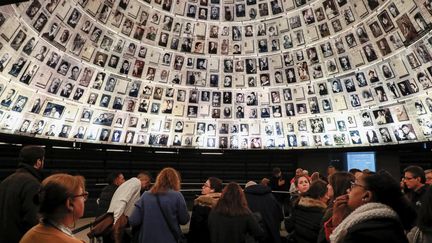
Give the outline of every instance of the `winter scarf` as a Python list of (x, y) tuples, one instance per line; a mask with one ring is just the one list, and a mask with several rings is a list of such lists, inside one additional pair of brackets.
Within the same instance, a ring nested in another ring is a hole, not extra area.
[(381, 203), (366, 203), (356, 209), (349, 215), (335, 228), (333, 232), (330, 236), (331, 243), (342, 243), (349, 229), (353, 226), (368, 220), (380, 218), (398, 219), (398, 215), (393, 209), (386, 205)]

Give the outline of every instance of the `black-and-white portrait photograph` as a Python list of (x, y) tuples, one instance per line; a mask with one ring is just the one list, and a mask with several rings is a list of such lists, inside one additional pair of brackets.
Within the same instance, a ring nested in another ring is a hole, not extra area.
[(402, 35), (405, 40), (404, 44), (407, 45), (416, 39), (417, 35), (417, 31), (411, 21), (408, 15), (406, 14), (405, 14), (401, 16), (396, 20), (396, 23)]
[(19, 80), (21, 82), (25, 84), (30, 84), (31, 80), (32, 81), (39, 69), (39, 66), (35, 64), (33, 65), (29, 65), (26, 70), (23, 74)]
[(18, 77), (18, 76), (21, 72), (27, 62), (27, 59), (23, 57), (19, 57), (11, 66), (11, 68), (8, 73), (12, 76), (14, 77)]
[(111, 126), (112, 123), (114, 118), (114, 113), (104, 112), (103, 112), (98, 115), (99, 116), (94, 117), (93, 124), (108, 126)]
[(339, 15), (339, 12), (337, 7), (334, 1), (335, 0), (326, 0), (324, 1), (323, 2), (324, 12), (325, 12), (328, 19), (330, 20)]
[(406, 59), (407, 59), (409, 66), (410, 64), (411, 69), (415, 69), (421, 65), (419, 60), (415, 54), (416, 53), (408, 53), (410, 54), (406, 55)]
[(63, 105), (58, 104), (50, 102), (47, 102), (47, 104), (43, 112), (43, 116), (51, 118), (60, 119), (65, 109), (65, 106)]
[(388, 43), (386, 38), (381, 38), (383, 39), (378, 40), (377, 44), (378, 48), (379, 49), (382, 56), (385, 56), (391, 53), (391, 49)]
[(73, 28), (75, 28), (79, 22), (81, 17), (81, 14), (79, 10), (75, 8), (74, 8), (67, 21), (67, 24)]
[(13, 111), (18, 112), (22, 112), (28, 100), (28, 97), (20, 95), (19, 95), (11, 109)]
[(388, 124), (389, 123), (393, 123), (393, 119), (390, 111), (388, 108), (384, 108), (382, 109), (374, 110), (373, 112), (375, 120), (378, 125)]
[(393, 128), (393, 131), (397, 141), (416, 140), (417, 138), (417, 136), (412, 125), (410, 124), (405, 124), (401, 125), (395, 126)]
[(33, 24), (34, 29), (38, 32), (41, 32), (43, 28), (44, 28), (48, 21), (48, 17), (43, 13), (40, 13), (38, 17), (38, 19), (37, 17)]

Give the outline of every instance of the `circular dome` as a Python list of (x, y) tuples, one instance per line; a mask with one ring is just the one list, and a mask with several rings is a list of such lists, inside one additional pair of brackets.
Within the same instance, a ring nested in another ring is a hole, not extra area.
[(63, 140), (141, 146), (184, 147), (234, 149), (292, 149), (379, 145), (409, 142), (428, 141), (432, 134), (432, 99), (428, 89), (432, 87), (431, 44), (432, 0), (425, 0), (420, 7), (412, 0), (400, 2), (371, 0), (365, 1), (325, 0), (188, 0), (122, 0), (88, 1), (33, 0), (25, 3), (0, 7), (0, 132)]

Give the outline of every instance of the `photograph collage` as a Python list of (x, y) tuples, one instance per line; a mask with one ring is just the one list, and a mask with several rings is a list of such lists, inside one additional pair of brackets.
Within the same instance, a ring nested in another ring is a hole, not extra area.
[(333, 146), (364, 146), (426, 141), (432, 137), (432, 55), (430, 51), (432, 46), (432, 1), (361, 1), (353, 2), (336, 0), (299, 1), (295, 0), (194, 0), (182, 1), (160, 0), (50, 1), (33, 0), (28, 2), (0, 8), (0, 133), (73, 141), (145, 146), (184, 147), (231, 149), (294, 149)]

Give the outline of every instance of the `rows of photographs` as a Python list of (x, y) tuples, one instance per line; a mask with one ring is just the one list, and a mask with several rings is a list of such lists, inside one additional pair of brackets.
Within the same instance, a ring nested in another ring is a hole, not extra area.
[[(34, 104), (28, 112), (21, 111), (22, 104), (28, 102), (23, 91), (15, 101), (11, 103), (11, 110), (0, 110), (0, 126), (1, 132), (30, 136), (91, 142), (103, 142), (119, 144), (158, 146), (188, 146), (214, 148), (230, 148), (234, 149), (243, 148), (302, 148), (336, 146), (376, 145), (428, 140), (432, 134), (432, 99), (428, 96), (422, 96), (404, 103), (364, 110), (342, 112), (338, 114), (329, 114), (324, 116), (286, 119), (264, 119), (260, 121), (246, 120), (222, 120), (173, 118), (121, 112), (117, 112), (88, 108), (78, 108), (73, 104), (53, 99), (46, 99), (44, 105), (40, 105), (40, 98), (36, 98)], [(8, 95), (13, 93), (16, 89), (5, 89)], [(7, 100), (2, 100), (2, 105), (6, 105)]]
[[(273, 57), (243, 58), (246, 65), (246, 70), (241, 71), (231, 63), (231, 73), (226, 60), (221, 60), (222, 70), (208, 71), (199, 66), (199, 59), (192, 56), (192, 67), (180, 67), (177, 78), (186, 77), (186, 84), (181, 81), (159, 81), (145, 77), (144, 81), (108, 69), (102, 69), (77, 61), (57, 45), (56, 37), (50, 40), (39, 33), (44, 40), (40, 40), (25, 28), (15, 28), (15, 32), (9, 33), (15, 26), (9, 26), (10, 21), (1, 41), (1, 73), (18, 84), (2, 84), (1, 104), (5, 117), (2, 121), (4, 132), (15, 132), (30, 135), (93, 140), (167, 146), (194, 146), (230, 148), (293, 147), (320, 146), (320, 140), (324, 146), (391, 142), (421, 139), (428, 136), (429, 119), (427, 109), (431, 109), (431, 101), (428, 97), (414, 100), (413, 96), (425, 95), (430, 85), (431, 68), (426, 65), (431, 61), (426, 38), (407, 48), (400, 48), (398, 55), (364, 69), (327, 79), (322, 78), (315, 82), (299, 84), (288, 80), (289, 72), (282, 69), (278, 74), (274, 65), (268, 68), (274, 61)], [(42, 50), (54, 46), (51, 51), (54, 61), (41, 61), (33, 50), (38, 44)], [(371, 113), (358, 111), (350, 112), (355, 108), (365, 108), (387, 102), (390, 108), (377, 108)], [(378, 139), (376, 131), (377, 125), (392, 124), (379, 129), (380, 135), (387, 129), (389, 139)], [(370, 123), (362, 122), (364, 129), (347, 131), (347, 128), (357, 128), (357, 121), (368, 118)], [(340, 120), (335, 120), (334, 113), (341, 111), (350, 115)], [(248, 62), (255, 62), (256, 72), (248, 73)], [(394, 106), (395, 101), (410, 98), (403, 106)], [(209, 84), (197, 85), (194, 80), (206, 80), (209, 75)], [(267, 76), (269, 85), (262, 81), (266, 71), (276, 72)], [(406, 119), (392, 118), (400, 112), (405, 113)], [(280, 65), (287, 68), (299, 66), (284, 62)], [(248, 78), (257, 78), (261, 83), (253, 85)], [(297, 118), (302, 116), (309, 117), (316, 114), (323, 114), (320, 118)], [(161, 70), (156, 64), (153, 70), (153, 77)], [(37, 94), (21, 86), (28, 83)], [(417, 113), (408, 115), (405, 110), (417, 109)], [(185, 131), (175, 128), (184, 126), (190, 128)], [(343, 126), (351, 121), (356, 126)], [(368, 126), (373, 126), (373, 129), (362, 131)], [(398, 63), (399, 56), (407, 57)], [(348, 140), (358, 134), (357, 140)], [(151, 50), (152, 57), (158, 50)], [(243, 77), (243, 85), (237, 81)], [(281, 118), (289, 118), (276, 122), (272, 122)], [(295, 79), (298, 70), (293, 70)], [(411, 75), (411, 69), (418, 72)], [(72, 101), (81, 103), (78, 107)], [(416, 124), (406, 123), (416, 120)], [(145, 53), (152, 48), (147, 46)], [(209, 59), (202, 58), (205, 64)], [(200, 86), (195, 89), (187, 86)]]
[[(110, 15), (114, 15), (118, 18), (113, 21), (113, 25), (118, 27), (125, 16), (124, 13), (128, 13), (131, 18), (136, 19), (138, 15), (141, 21), (149, 19), (154, 23), (158, 24), (161, 20), (166, 20), (162, 16), (166, 14), (174, 15), (185, 18), (189, 20), (215, 22), (248, 22), (259, 21), (263, 19), (273, 19), (279, 17), (283, 17), (293, 12), (299, 12), (307, 25), (325, 20), (329, 21), (341, 16), (348, 21), (354, 22), (356, 17), (363, 17), (375, 11), (388, 1), (371, 0), (363, 1), (359, 1), (354, 4), (346, 0), (278, 0), (248, 0), (244, 1), (224, 0), (190, 0), (186, 1), (156, 0), (142, 0), (138, 1), (122, 0), (118, 1), (114, 0), (98, 1), (78, 0), (77, 3), (93, 15), (98, 17), (101, 22), (106, 23), (110, 21)], [(407, 6), (405, 2), (401, 1), (388, 10), (396, 14), (399, 8)], [(58, 1), (51, 1), (46, 10), (53, 12), (58, 5)], [(428, 2), (422, 2), (428, 10), (432, 9)], [(149, 10), (139, 15), (141, 7), (142, 8)]]
[[(352, 28), (341, 25), (338, 31), (318, 36), (308, 27), (304, 33), (303, 19), (299, 19), (297, 26), (290, 23), (289, 18), (246, 24), (242, 23), (226, 25), (181, 20), (173, 24), (174, 17), (166, 15), (162, 18), (169, 20), (169, 28), (162, 23), (156, 25), (146, 21), (130, 20), (133, 26), (126, 31), (121, 27), (116, 29), (100, 20), (96, 15), (92, 18), (90, 9), (83, 10), (66, 4), (54, 13), (49, 15), (52, 1), (43, 6), (36, 0), (27, 4), (23, 4), (16, 10), (24, 12), (22, 19), (27, 24), (23, 26), (17, 21), (9, 21), (2, 35), (5, 40), (10, 41), (10, 49), (32, 56), (43, 65), (34, 64), (30, 72), (22, 82), (42, 88), (47, 88), (53, 83), (56, 75), (66, 77), (85, 88), (89, 86), (93, 75), (100, 74), (94, 68), (81, 65), (82, 61), (103, 68), (103, 74), (112, 73), (123, 77), (179, 85), (215, 88), (248, 88), (273, 87), (323, 80), (330, 76), (339, 76), (364, 68), (372, 82), (379, 79), (380, 73), (386, 79), (402, 77), (408, 73), (407, 68), (415, 70), (425, 63), (429, 62), (430, 58), (426, 43), (417, 43), (414, 48), (403, 49), (430, 31), (430, 14), (423, 7), (409, 14), (399, 12), (395, 3), (391, 3), (379, 12), (375, 12), (362, 22), (351, 22)], [(9, 74), (16, 78), (25, 67), (31, 64), (25, 56), (15, 59), (18, 70)], [(396, 56), (393, 68), (403, 67), (397, 77), (389, 64), (381, 62)], [(51, 74), (44, 76), (43, 81), (30, 82), (38, 72)], [(2, 57), (4, 63), (9, 62), (12, 56), (8, 54)], [(412, 7), (413, 1), (405, 1), (406, 7)], [(97, 14), (102, 11), (103, 6), (98, 5)], [(405, 57), (402, 62), (398, 62), (401, 55)], [(366, 69), (372, 65), (380, 63), (373, 68)], [(141, 12), (150, 11), (144, 8)]]
[[(82, 60), (87, 60), (87, 55), (81, 56), (81, 60), (76, 60), (68, 55), (63, 55), (62, 49), (49, 51), (50, 44), (57, 46), (56, 37), (48, 38), (49, 32), (57, 32), (57, 36), (64, 36), (64, 33), (71, 33), (67, 28), (59, 35), (59, 24), (53, 23), (45, 33), (39, 33), (44, 41), (36, 42), (37, 37), (33, 37), (24, 30), (19, 30), (15, 37), (10, 36), (11, 42), (10, 47), (25, 54), (32, 54), (34, 48), (39, 48), (33, 56), (43, 65), (34, 65), (19, 79), (24, 83), (51, 91), (50, 93), (57, 94), (59, 86), (63, 85), (65, 90), (62, 97), (69, 98), (75, 96), (75, 100), (80, 100), (86, 89), (94, 79), (93, 87), (100, 89), (108, 74), (113, 73), (128, 78), (140, 78), (150, 81), (155, 81), (168, 84), (227, 89), (242, 87), (252, 88), (259, 87), (275, 87), (302, 82), (317, 81), (312, 85), (307, 86), (307, 93), (313, 93), (313, 86), (324, 86), (317, 83), (326, 77), (345, 74), (358, 70), (358, 61), (365, 56), (373, 59), (373, 63), (377, 63), (382, 60), (367, 43), (364, 47), (364, 52), (357, 52), (349, 50), (353, 55), (340, 54), (336, 55), (331, 41), (322, 44), (319, 48), (322, 52), (317, 52), (317, 47), (309, 47), (304, 54), (304, 48), (293, 52), (286, 52), (282, 54), (258, 57), (254, 56), (244, 56), (236, 58), (227, 58), (190, 55), (181, 55), (176, 52), (168, 53), (142, 45), (136, 53), (136, 45), (131, 42), (128, 47), (121, 50), (123, 58), (114, 51), (109, 55), (103, 52), (105, 45), (103, 39), (98, 49), (93, 48), (95, 43), (88, 43), (91, 47), (86, 46), (86, 54), (92, 53), (89, 59), (93, 64), (104, 67), (103, 71), (98, 71), (93, 68), (80, 65)], [(402, 77), (408, 73), (407, 67), (414, 70), (420, 69), (420, 65), (428, 63), (430, 58), (426, 43), (416, 43), (415, 48), (401, 49), (405, 53), (400, 54), (401, 41), (394, 63), (382, 63), (364, 71), (355, 73), (360, 87), (367, 86), (365, 73), (367, 73), (370, 83)], [(8, 73), (12, 78), (19, 76), (20, 72), (31, 64), (25, 57), (19, 57), (14, 62), (16, 69)], [(2, 63), (4, 67), (12, 56), (5, 52)], [(49, 74), (35, 82), (30, 82), (39, 73)], [(25, 10), (26, 14), (37, 5), (35, 0)], [(334, 45), (339, 48), (337, 52), (347, 53), (342, 42), (342, 46)], [(390, 48), (385, 52), (389, 60), (394, 49)], [(109, 78), (111, 84), (109, 90), (113, 90), (117, 84)], [(404, 62), (399, 62), (399, 55), (405, 56)], [(16, 25), (10, 25), (10, 29), (16, 31)], [(70, 9), (72, 18), (76, 9)], [(100, 29), (95, 26), (93, 30), (99, 33)], [(72, 81), (78, 81), (79, 89)], [(119, 90), (124, 88), (119, 81)], [(66, 83), (62, 81), (65, 77), (69, 79)], [(356, 42), (356, 38), (346, 39)], [(366, 91), (363, 96), (371, 94)], [(395, 74), (392, 68), (400, 73)], [(348, 86), (352, 86), (352, 82), (348, 82)], [(7, 38), (7, 32), (2, 35)], [(407, 85), (399, 84), (403, 88)], [(348, 87), (347, 91), (353, 91)], [(354, 95), (352, 99), (358, 99)], [(39, 9), (32, 12), (42, 11)], [(90, 34), (89, 39), (94, 35)]]

